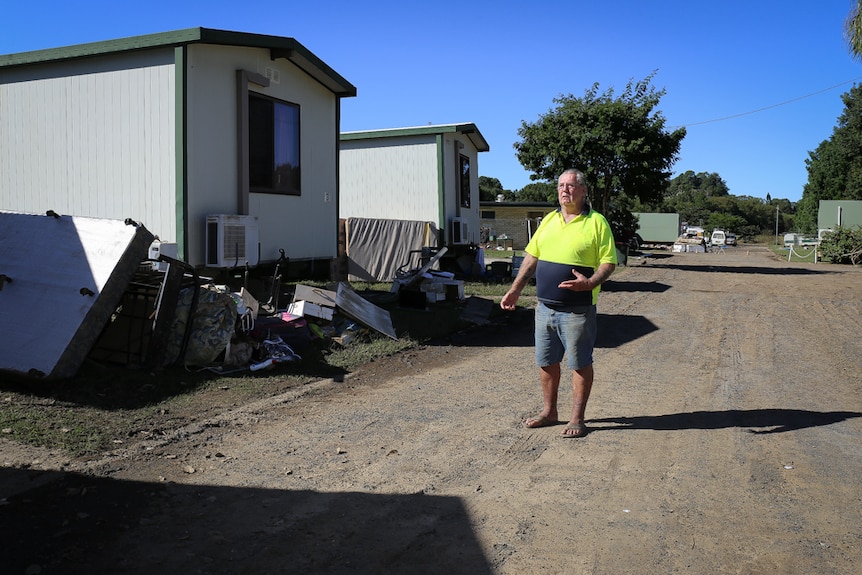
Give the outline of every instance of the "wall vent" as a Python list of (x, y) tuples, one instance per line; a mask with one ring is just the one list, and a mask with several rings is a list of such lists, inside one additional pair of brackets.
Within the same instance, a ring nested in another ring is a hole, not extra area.
[(264, 76), (268, 79), (273, 83), (278, 85), (280, 82), (280, 74), (279, 70), (269, 67), (264, 67)]

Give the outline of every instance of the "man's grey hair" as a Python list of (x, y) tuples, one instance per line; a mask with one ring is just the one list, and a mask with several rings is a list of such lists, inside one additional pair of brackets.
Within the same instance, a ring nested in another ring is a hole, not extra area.
[(563, 171), (558, 178), (558, 182), (563, 175), (570, 174), (575, 174), (576, 180), (578, 184), (586, 187), (587, 185), (586, 178), (584, 174), (579, 169), (570, 168)]

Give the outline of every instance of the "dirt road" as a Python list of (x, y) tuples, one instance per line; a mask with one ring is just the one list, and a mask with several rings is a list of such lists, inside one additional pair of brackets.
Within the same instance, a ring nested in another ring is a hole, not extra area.
[[(608, 283), (600, 298), (596, 382), (586, 418), (592, 431), (585, 439), (562, 439), (559, 427), (525, 430), (520, 421), (540, 409), (540, 395), (532, 353), (531, 311), (515, 312), (504, 324), (372, 364), (341, 382), (325, 381), (178, 432), (172, 439), (138, 444), (69, 473), (0, 468), (6, 498), (0, 508), (4, 563), (8, 573), (229, 573), (758, 574), (854, 574), (862, 572), (862, 270), (823, 264), (786, 264), (762, 249), (741, 247), (718, 254), (676, 254), (634, 261)], [(572, 394), (565, 388), (560, 405), (565, 411)]]

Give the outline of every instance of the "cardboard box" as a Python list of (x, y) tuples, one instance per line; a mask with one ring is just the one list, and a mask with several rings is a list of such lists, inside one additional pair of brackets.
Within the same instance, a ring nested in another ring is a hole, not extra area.
[(287, 312), (290, 314), (303, 317), (310, 316), (331, 321), (334, 314), (334, 309), (302, 300), (293, 303), (288, 307)]

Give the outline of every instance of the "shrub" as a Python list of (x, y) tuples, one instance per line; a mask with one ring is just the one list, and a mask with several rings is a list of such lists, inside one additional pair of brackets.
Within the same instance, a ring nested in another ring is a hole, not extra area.
[(824, 236), (819, 247), (821, 258), (828, 259), (833, 263), (850, 264), (857, 265), (862, 259), (862, 227), (850, 228), (845, 228), (839, 227), (835, 231)]

